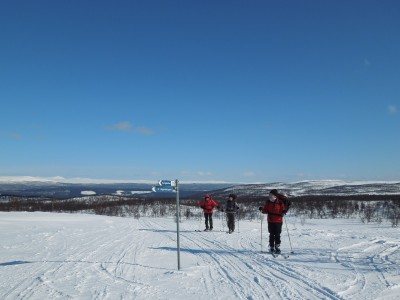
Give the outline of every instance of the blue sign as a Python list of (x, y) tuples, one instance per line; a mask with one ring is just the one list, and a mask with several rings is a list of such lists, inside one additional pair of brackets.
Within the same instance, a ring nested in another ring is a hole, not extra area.
[(176, 192), (175, 188), (171, 186), (153, 186), (152, 189), (153, 192)]
[(167, 180), (160, 180), (159, 183), (160, 186), (175, 186), (175, 181)]

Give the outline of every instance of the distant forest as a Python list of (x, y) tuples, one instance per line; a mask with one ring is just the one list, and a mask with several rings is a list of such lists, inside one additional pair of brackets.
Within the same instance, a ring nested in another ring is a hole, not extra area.
[[(142, 216), (163, 217), (174, 217), (176, 213), (176, 198), (153, 199), (145, 198), (129, 198), (121, 196), (94, 196), (66, 199), (30, 197), (0, 196), (0, 211), (25, 211), (32, 212), (37, 211), (50, 212), (77, 213), (77, 212), (113, 216), (141, 218)], [(373, 195), (321, 196), (313, 195), (309, 196), (290, 197), (291, 205), (288, 214), (297, 216), (303, 219), (328, 218), (359, 218), (363, 223), (389, 221), (394, 227), (399, 225), (400, 213), (400, 195)], [(238, 214), (239, 219), (255, 220), (261, 216), (258, 207), (263, 206), (267, 199), (263, 197), (242, 198), (238, 197), (237, 202), (240, 207)], [(180, 210), (181, 218), (202, 218), (202, 210), (197, 206), (202, 197), (180, 199)], [(220, 201), (219, 205), (224, 205), (226, 201)]]

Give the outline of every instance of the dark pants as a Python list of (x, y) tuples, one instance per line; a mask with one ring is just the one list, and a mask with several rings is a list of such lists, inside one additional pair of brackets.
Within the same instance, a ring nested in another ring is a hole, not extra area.
[(282, 227), (282, 223), (268, 223), (269, 239), (269, 245), (272, 249), (276, 245), (280, 245), (281, 243), (280, 234), (281, 236)]
[(234, 231), (235, 227), (235, 213), (226, 213), (227, 223), (227, 224), (229, 231)]
[(206, 229), (213, 229), (213, 224), (212, 213), (204, 213), (205, 219), (205, 223)]

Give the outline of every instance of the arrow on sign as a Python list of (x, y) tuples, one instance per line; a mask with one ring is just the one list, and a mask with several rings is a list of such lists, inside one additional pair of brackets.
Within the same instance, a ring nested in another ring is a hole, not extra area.
[(175, 181), (167, 180), (159, 180), (159, 185), (162, 186), (175, 186)]
[(175, 187), (169, 186), (153, 186), (152, 189), (153, 192), (175, 192), (177, 191), (173, 188)]

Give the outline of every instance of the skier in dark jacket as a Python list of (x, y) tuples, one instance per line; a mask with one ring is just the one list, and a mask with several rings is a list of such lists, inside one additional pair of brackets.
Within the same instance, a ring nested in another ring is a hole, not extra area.
[(281, 252), (280, 248), (281, 240), (280, 236), (282, 231), (283, 217), (287, 212), (290, 206), (290, 202), (284, 194), (280, 193), (275, 189), (272, 189), (269, 194), (268, 199), (263, 207), (259, 207), (259, 209), (263, 214), (267, 214), (267, 218), (269, 235), (269, 245), (271, 253), (279, 254)]
[(239, 207), (236, 203), (236, 198), (238, 197), (234, 194), (230, 194), (228, 197), (228, 199), (224, 209), (221, 211), (225, 211), (226, 212), (226, 216), (229, 235), (230, 234), (235, 231), (235, 216)]
[(215, 208), (219, 208), (219, 207), (218, 203), (213, 200), (208, 193), (207, 195), (206, 193), (205, 199), (201, 201), (200, 200), (199, 206), (203, 209), (205, 218), (205, 225), (206, 227), (204, 231), (209, 231), (213, 230), (213, 218), (212, 220), (213, 210)]

